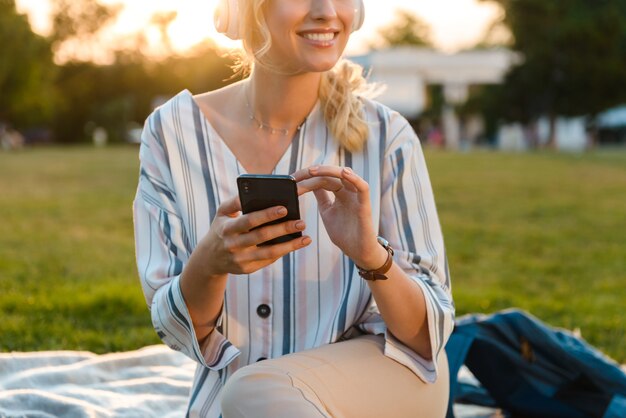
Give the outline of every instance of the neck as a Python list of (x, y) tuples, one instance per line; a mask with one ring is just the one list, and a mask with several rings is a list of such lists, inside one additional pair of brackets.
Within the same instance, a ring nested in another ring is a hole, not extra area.
[(321, 73), (311, 73), (289, 76), (277, 75), (255, 68), (249, 79), (247, 89), (247, 98), (252, 114), (258, 121), (271, 127), (283, 129), (287, 128), (294, 129), (303, 122), (314, 106), (318, 98), (318, 92)]

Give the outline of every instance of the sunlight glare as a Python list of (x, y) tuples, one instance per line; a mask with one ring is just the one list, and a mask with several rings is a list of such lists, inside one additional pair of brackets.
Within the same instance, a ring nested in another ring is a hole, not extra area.
[[(347, 49), (347, 54), (356, 54), (365, 53), (376, 40), (378, 29), (389, 24), (392, 20), (397, 9), (402, 9), (412, 11), (429, 24), (436, 47), (448, 52), (469, 47), (480, 41), (490, 23), (502, 13), (495, 3), (475, 0), (365, 0), (365, 24), (361, 30), (353, 34)], [(174, 51), (182, 52), (208, 38), (214, 41), (217, 45), (227, 48), (237, 47), (241, 44), (217, 33), (213, 25), (213, 12), (219, 0), (181, 0), (174, 2), (167, 0), (100, 0), (104, 4), (113, 4), (120, 3), (124, 5), (118, 20), (102, 38), (102, 44), (118, 47), (128, 45), (128, 37), (138, 33), (142, 34), (148, 42), (148, 54), (161, 55), (165, 52), (158, 29), (149, 22), (155, 13), (171, 11), (177, 12), (177, 18), (169, 25), (168, 34)], [(29, 13), (31, 21), (36, 30), (43, 34), (49, 31), (49, 0), (17, 0), (18, 10)]]
[[(169, 0), (151, 0), (148, 7), (144, 1), (123, 1), (124, 8), (112, 31), (118, 33), (129, 33), (139, 30), (145, 34), (152, 48), (159, 48), (160, 36), (154, 25), (151, 25), (150, 20), (155, 13), (169, 11), (175, 11), (178, 15), (168, 28), (168, 33), (174, 50), (179, 51), (186, 50), (207, 38), (212, 39), (221, 46), (226, 47), (237, 46), (236, 42), (231, 41), (217, 33), (213, 25), (213, 13), (217, 4), (217, 0), (207, 0), (200, 2), (192, 0), (184, 0), (174, 3)], [(109, 4), (119, 3), (119, 0), (102, 0), (102, 3)]]

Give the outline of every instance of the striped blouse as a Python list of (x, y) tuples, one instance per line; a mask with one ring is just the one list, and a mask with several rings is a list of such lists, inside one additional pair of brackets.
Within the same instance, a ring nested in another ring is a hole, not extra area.
[[(226, 380), (239, 368), (265, 358), (273, 358), (349, 338), (360, 333), (384, 334), (386, 339), (384, 354), (406, 366), (424, 381), (433, 382), (437, 374), (436, 362), (425, 360), (388, 333), (367, 284), (360, 278), (354, 264), (331, 242), (318, 213), (315, 197), (310, 192), (300, 197), (301, 216), (313, 241), (309, 246), (288, 255), (255, 273), (229, 276), (223, 308), (217, 328), (199, 345), (180, 287), (180, 275), (195, 246), (207, 232), (221, 202), (237, 194), (236, 177), (246, 171), (208, 121), (186, 89), (150, 115), (145, 124), (140, 150), (140, 177), (134, 205), (134, 220), (138, 271), (155, 330), (166, 345), (187, 355), (198, 364), (190, 396), (188, 416), (220, 417), (220, 391)], [(373, 219), (379, 231), (396, 250), (394, 260), (421, 288), (425, 296), (433, 359), (441, 352), (453, 328), (454, 310), (443, 240), (428, 173), (419, 141), (407, 121), (397, 113), (374, 101), (364, 99), (364, 113), (371, 133), (362, 152), (352, 153), (340, 147), (330, 134), (318, 103), (274, 169), (274, 174), (288, 174), (313, 165), (349, 166), (370, 184)]]

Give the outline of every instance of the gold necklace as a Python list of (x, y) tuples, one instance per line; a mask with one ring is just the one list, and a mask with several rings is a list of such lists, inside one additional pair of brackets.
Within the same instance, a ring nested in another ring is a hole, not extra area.
[[(244, 91), (245, 104), (247, 109), (250, 121), (254, 123), (259, 130), (264, 130), (268, 132), (273, 135), (278, 134), (285, 136), (289, 135), (292, 128), (275, 128), (270, 125), (263, 122), (256, 117), (249, 103), (247, 92), (248, 91)], [(300, 130), (306, 121), (306, 117), (295, 129), (296, 132)]]

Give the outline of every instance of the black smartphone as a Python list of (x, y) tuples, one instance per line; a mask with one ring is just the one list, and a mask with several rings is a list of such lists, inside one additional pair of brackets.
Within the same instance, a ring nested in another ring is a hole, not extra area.
[[(242, 212), (245, 214), (275, 206), (283, 206), (287, 208), (288, 213), (285, 217), (269, 222), (258, 227), (281, 223), (290, 220), (300, 220), (299, 204), (296, 181), (292, 176), (286, 175), (265, 175), (243, 174), (237, 178), (238, 191), (242, 207)], [(258, 245), (271, 245), (286, 242), (302, 236), (302, 232), (296, 232), (264, 242)]]

